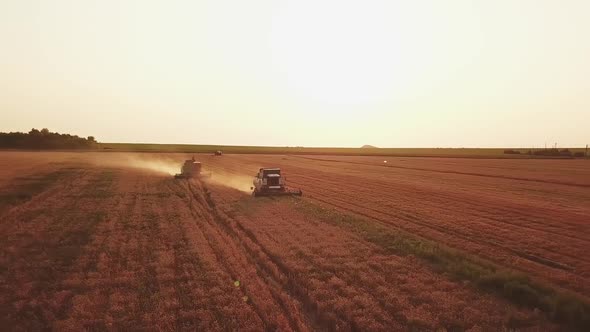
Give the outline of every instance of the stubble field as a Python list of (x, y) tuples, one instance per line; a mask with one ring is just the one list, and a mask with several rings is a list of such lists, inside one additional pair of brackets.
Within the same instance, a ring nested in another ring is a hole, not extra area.
[[(37, 329), (204, 330), (462, 330), (483, 331), (513, 328), (528, 330), (563, 330), (568, 317), (552, 316), (533, 300), (520, 303), (517, 297), (496, 290), (484, 271), (519, 273), (535, 284), (587, 301), (590, 295), (590, 168), (585, 160), (520, 160), (252, 155), (196, 156), (213, 175), (209, 180), (176, 180), (171, 175), (187, 155), (170, 154), (0, 152), (0, 325), (12, 329)], [(248, 193), (252, 175), (262, 166), (281, 166), (289, 185), (303, 189), (303, 198), (254, 198)]]

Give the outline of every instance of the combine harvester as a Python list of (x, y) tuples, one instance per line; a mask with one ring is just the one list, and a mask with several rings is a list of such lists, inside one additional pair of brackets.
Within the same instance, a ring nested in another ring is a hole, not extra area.
[(196, 160), (193, 156), (192, 159), (185, 161), (181, 168), (181, 173), (175, 175), (175, 178), (180, 179), (202, 178), (206, 178), (211, 177), (211, 173), (202, 173), (202, 164)]
[(266, 196), (302, 196), (302, 191), (299, 189), (296, 190), (290, 189), (285, 185), (285, 178), (281, 177), (281, 172), (280, 168), (260, 168), (253, 181), (254, 186), (250, 188), (253, 190), (253, 196), (257, 197)]

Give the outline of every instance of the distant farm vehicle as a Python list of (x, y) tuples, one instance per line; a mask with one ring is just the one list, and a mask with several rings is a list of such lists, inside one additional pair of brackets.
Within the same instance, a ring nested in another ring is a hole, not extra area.
[(218, 150), (214, 152), (214, 156), (222, 156), (223, 154), (224, 153), (220, 150)]
[(260, 168), (258, 173), (254, 176), (252, 191), (253, 189), (253, 196), (257, 197), (262, 196), (302, 196), (302, 191), (299, 189), (290, 189), (285, 184), (286, 179), (282, 177), (280, 168)]
[(175, 178), (180, 179), (187, 179), (199, 177), (210, 177), (212, 174), (202, 172), (202, 164), (197, 161), (196, 162), (194, 156), (193, 158), (185, 161), (181, 168), (181, 173), (175, 175)]

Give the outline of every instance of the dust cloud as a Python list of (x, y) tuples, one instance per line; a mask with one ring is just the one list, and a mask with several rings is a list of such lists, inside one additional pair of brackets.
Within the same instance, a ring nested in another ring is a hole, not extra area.
[(230, 187), (243, 192), (250, 193), (251, 191), (253, 177), (251, 176), (230, 174), (222, 171), (213, 171), (211, 177), (206, 179), (206, 182), (214, 184), (223, 186)]
[[(122, 153), (120, 154), (99, 154), (92, 159), (93, 164), (103, 167), (110, 167), (140, 170), (166, 176), (172, 176), (179, 173), (183, 162), (190, 157), (185, 156), (153, 154), (142, 154)], [(221, 170), (214, 170), (208, 169), (207, 165), (203, 165), (203, 173), (211, 172), (211, 177), (204, 177), (202, 180), (212, 184), (233, 188), (246, 193), (251, 193), (252, 182), (254, 170), (251, 175), (234, 174)]]
[(174, 158), (171, 156), (132, 154), (126, 154), (108, 155), (99, 155), (92, 159), (94, 164), (104, 167), (131, 168), (155, 173), (163, 175), (170, 176), (180, 172), (180, 168), (185, 159), (181, 158)]

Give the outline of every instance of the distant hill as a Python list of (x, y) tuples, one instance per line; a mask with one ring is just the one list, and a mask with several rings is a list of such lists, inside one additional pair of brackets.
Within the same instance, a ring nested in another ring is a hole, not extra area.
[(365, 149), (373, 149), (377, 148), (377, 147), (370, 145), (364, 145), (360, 148)]

